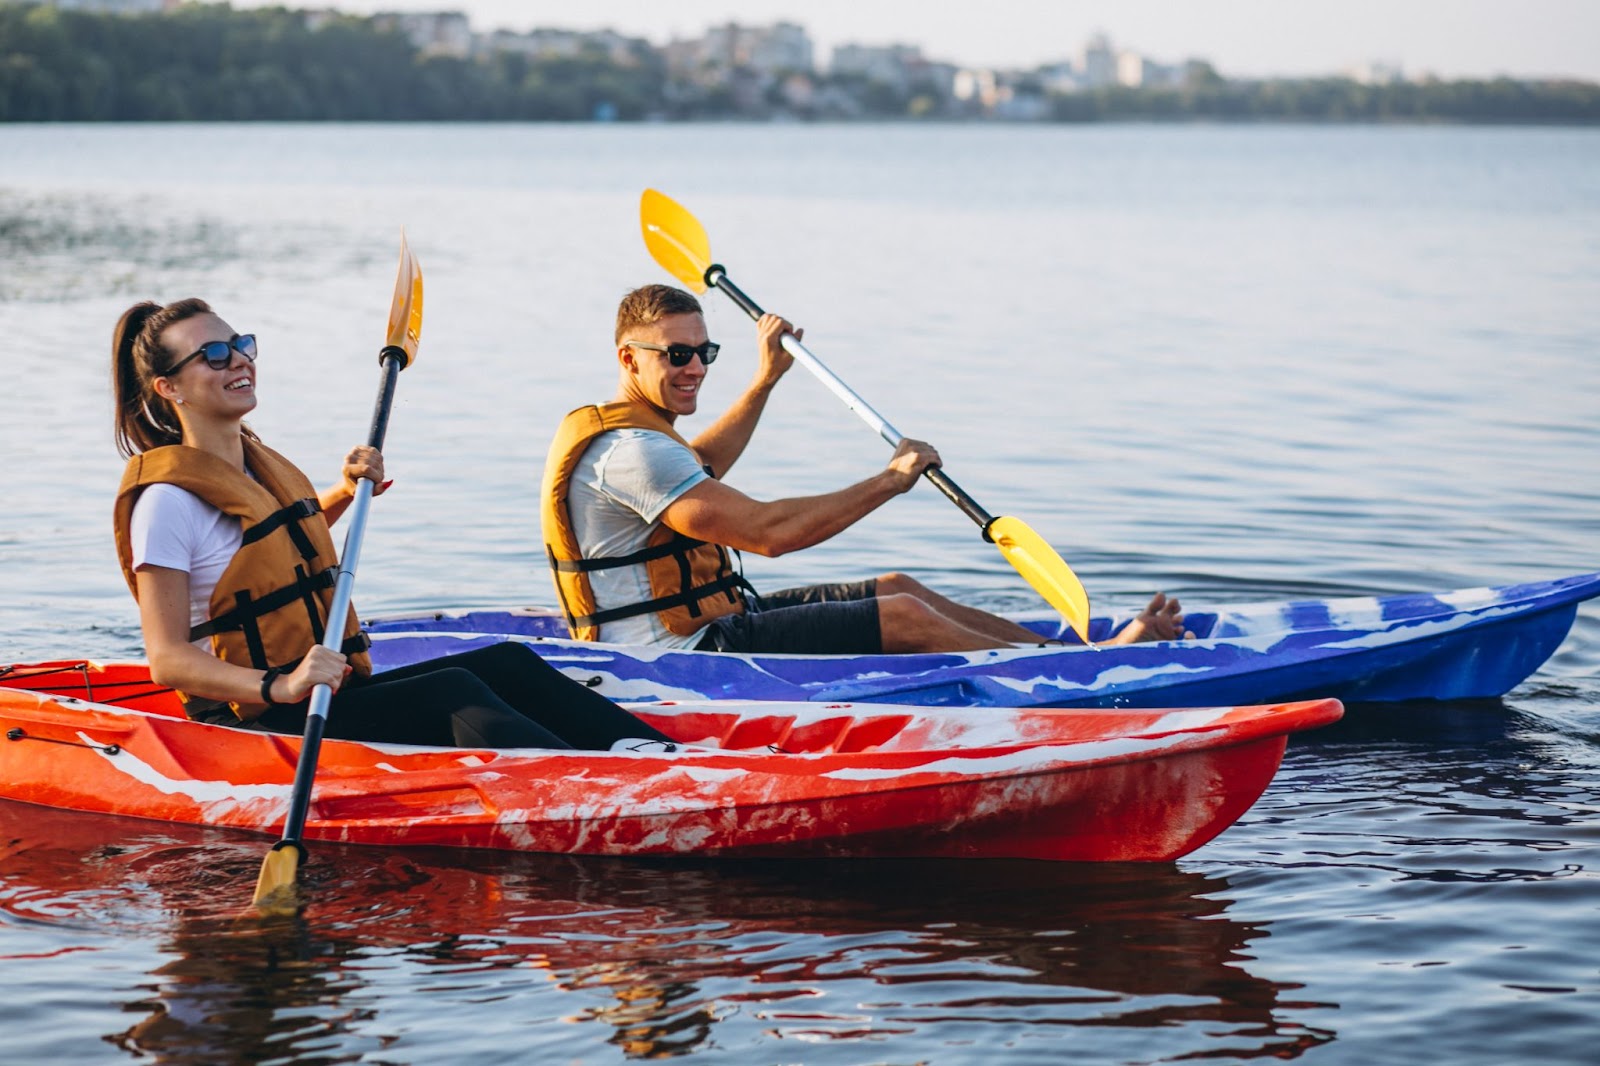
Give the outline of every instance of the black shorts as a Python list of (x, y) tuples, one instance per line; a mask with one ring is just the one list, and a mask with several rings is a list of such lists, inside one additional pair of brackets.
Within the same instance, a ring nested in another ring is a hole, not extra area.
[(747, 611), (716, 619), (696, 646), (697, 650), (749, 653), (814, 654), (881, 654), (882, 648), (875, 578), (857, 582), (826, 584), (784, 590), (747, 599)]

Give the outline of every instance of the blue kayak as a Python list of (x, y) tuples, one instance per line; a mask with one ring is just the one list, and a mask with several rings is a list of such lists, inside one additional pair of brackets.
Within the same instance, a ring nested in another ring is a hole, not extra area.
[[(540, 608), (448, 610), (368, 621), (375, 669), (382, 670), (507, 639), (526, 642), (566, 674), (617, 701), (644, 702), (713, 699), (900, 703), (930, 706), (1055, 707), (1136, 707), (1259, 703), (1329, 696), (1350, 702), (1493, 698), (1504, 694), (1539, 668), (1566, 639), (1581, 601), (1600, 595), (1599, 572), (1534, 583), (1436, 593), (1259, 603), (1185, 612), (1194, 640), (1118, 646), (1053, 646), (957, 653), (841, 656), (748, 655), (573, 642), (558, 611)], [(1044, 639), (1075, 640), (1058, 617), (1016, 618)], [(1090, 640), (1104, 641), (1128, 618), (1094, 618)]]

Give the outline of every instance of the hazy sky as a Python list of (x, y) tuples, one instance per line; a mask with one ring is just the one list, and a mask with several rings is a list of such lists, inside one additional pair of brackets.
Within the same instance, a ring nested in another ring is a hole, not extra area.
[(735, 20), (748, 25), (790, 20), (808, 28), (822, 61), (835, 43), (913, 43), (931, 57), (965, 64), (1025, 67), (1074, 55), (1089, 34), (1104, 30), (1116, 44), (1165, 63), (1193, 56), (1211, 60), (1224, 75), (1321, 74), (1372, 60), (1400, 64), (1410, 75), (1431, 72), (1448, 77), (1510, 75), (1571, 76), (1600, 81), (1600, 0), (973, 0), (963, 3), (940, 0), (613, 0), (321, 0), (343, 10), (459, 10), (468, 13), (476, 30), (543, 26), (588, 29), (610, 28), (661, 43), (674, 36), (698, 37), (710, 24)]

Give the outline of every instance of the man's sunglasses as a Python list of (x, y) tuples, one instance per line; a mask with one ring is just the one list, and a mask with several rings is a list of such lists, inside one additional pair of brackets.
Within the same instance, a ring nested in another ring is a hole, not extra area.
[(671, 366), (676, 367), (685, 367), (698, 354), (704, 366), (709, 366), (714, 362), (720, 350), (720, 345), (710, 340), (694, 346), (678, 343), (665, 346), (635, 341), (623, 342), (628, 346), (665, 353)]
[(208, 366), (214, 371), (226, 370), (232, 361), (232, 353), (236, 351), (248, 361), (254, 362), (257, 355), (256, 339), (254, 334), (235, 334), (229, 341), (209, 341), (194, 352), (180, 360), (165, 372), (162, 376), (170, 376), (175, 374), (190, 362), (198, 358), (203, 358)]

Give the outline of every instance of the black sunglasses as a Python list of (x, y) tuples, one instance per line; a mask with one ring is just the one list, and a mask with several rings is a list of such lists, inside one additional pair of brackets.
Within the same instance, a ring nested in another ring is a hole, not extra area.
[(711, 365), (715, 360), (720, 350), (720, 345), (709, 340), (699, 345), (694, 346), (678, 343), (665, 346), (635, 341), (624, 342), (625, 345), (665, 353), (671, 366), (680, 367), (687, 366), (697, 354), (705, 366)]
[(211, 341), (204, 344), (194, 352), (180, 360), (167, 370), (162, 376), (172, 376), (190, 362), (198, 358), (203, 358), (209, 368), (216, 371), (226, 370), (232, 361), (232, 353), (236, 351), (247, 360), (253, 363), (257, 355), (256, 339), (254, 334), (236, 334), (227, 341)]

